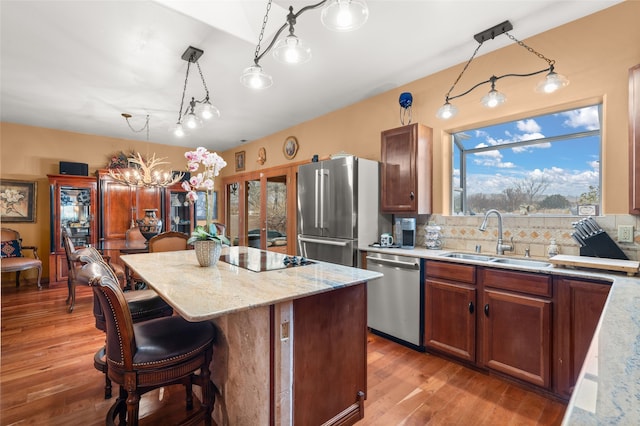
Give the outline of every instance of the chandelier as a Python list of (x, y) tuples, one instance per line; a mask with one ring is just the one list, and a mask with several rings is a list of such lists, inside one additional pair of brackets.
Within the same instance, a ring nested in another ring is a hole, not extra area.
[[(295, 33), (295, 27), (298, 17), (306, 11), (324, 6), (321, 13), (321, 20), (324, 26), (331, 30), (342, 32), (351, 31), (359, 28), (367, 21), (369, 12), (365, 0), (324, 0), (314, 4), (303, 7), (297, 13), (293, 13), (293, 6), (289, 6), (289, 13), (286, 18), (286, 22), (281, 26), (265, 49), (261, 51), (261, 45), (271, 6), (273, 0), (268, 0), (266, 13), (263, 19), (262, 26), (254, 56), (254, 64), (245, 69), (241, 77), (242, 84), (251, 89), (264, 89), (272, 86), (273, 80), (269, 74), (265, 73), (259, 63), (263, 56), (272, 49), (274, 57), (279, 61), (288, 64), (298, 64), (306, 62), (311, 59), (311, 50)], [(280, 36), (288, 26), (289, 32), (287, 36), (279, 40)]]
[[(116, 181), (134, 187), (164, 188), (181, 181), (184, 175), (182, 172), (178, 173), (162, 170), (161, 165), (170, 164), (163, 158), (156, 158), (155, 153), (145, 160), (139, 152), (133, 154), (128, 158), (129, 168), (125, 169), (109, 169), (109, 175)], [(149, 115), (147, 115), (144, 126), (139, 129), (133, 128), (129, 120), (132, 116), (126, 113), (122, 113), (130, 129), (137, 133), (146, 130), (146, 135), (147, 143), (149, 140)]]
[[(176, 137), (183, 137), (188, 130), (193, 130), (202, 126), (203, 121), (207, 121), (211, 119), (220, 117), (220, 110), (211, 104), (209, 91), (207, 86), (198, 60), (204, 52), (200, 49), (189, 46), (183, 54), (181, 58), (187, 62), (187, 67), (177, 123), (173, 129), (173, 132)], [(205, 92), (203, 99), (197, 100), (193, 96), (186, 109), (184, 109), (185, 98), (191, 63), (196, 64)]]
[[(504, 22), (477, 34), (474, 37), (479, 44), (445, 96), (445, 102), (443, 106), (439, 108), (436, 117), (443, 119), (447, 119), (456, 115), (458, 111), (457, 107), (450, 103), (450, 101), (468, 94), (478, 87), (486, 84), (490, 84), (491, 89), (481, 100), (482, 105), (489, 108), (493, 108), (503, 104), (506, 100), (506, 96), (496, 90), (496, 82), (502, 78), (511, 77), (528, 77), (543, 73), (548, 72), (544, 79), (536, 86), (536, 91), (543, 93), (552, 93), (569, 84), (569, 80), (565, 77), (556, 73), (554, 67), (555, 61), (547, 58), (543, 55), (516, 38), (508, 32), (514, 28), (508, 20)], [(476, 84), (469, 89), (457, 95), (451, 95), (452, 92), (474, 58), (482, 45), (487, 39), (493, 39), (500, 34), (505, 34), (513, 41), (534, 55), (547, 62), (548, 66), (543, 69), (523, 74), (519, 74), (511, 73), (498, 76), (493, 75), (489, 79), (480, 82)]]

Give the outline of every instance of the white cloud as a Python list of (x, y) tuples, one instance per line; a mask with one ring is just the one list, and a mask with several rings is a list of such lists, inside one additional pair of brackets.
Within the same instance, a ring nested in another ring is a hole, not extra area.
[(566, 119), (563, 123), (563, 125), (573, 128), (584, 128), (587, 130), (596, 130), (600, 128), (598, 109), (597, 105), (576, 110), (559, 113), (560, 116), (566, 117)]
[(539, 133), (541, 132), (541, 128), (537, 122), (533, 119), (525, 119), (527, 120), (523, 120), (517, 121), (516, 125), (518, 129), (519, 130), (526, 133)]

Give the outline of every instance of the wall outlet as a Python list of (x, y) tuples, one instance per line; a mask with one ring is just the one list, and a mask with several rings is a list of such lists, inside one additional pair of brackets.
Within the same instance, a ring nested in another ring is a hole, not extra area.
[(633, 228), (635, 228), (631, 225), (618, 225), (618, 242), (625, 242), (630, 243), (634, 242), (634, 233)]

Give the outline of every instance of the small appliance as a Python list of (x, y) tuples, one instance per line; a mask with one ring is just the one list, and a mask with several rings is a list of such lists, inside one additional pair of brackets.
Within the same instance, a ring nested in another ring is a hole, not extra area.
[(416, 235), (416, 218), (401, 218), (401, 223), (402, 237), (401, 241), (397, 242), (401, 245), (401, 248), (407, 248), (412, 249), (415, 247)]

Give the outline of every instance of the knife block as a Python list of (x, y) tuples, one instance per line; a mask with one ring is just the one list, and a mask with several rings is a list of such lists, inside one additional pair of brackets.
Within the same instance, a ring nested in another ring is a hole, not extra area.
[(583, 239), (586, 245), (586, 246), (580, 248), (580, 255), (583, 256), (616, 259), (628, 260), (628, 258), (618, 246), (609, 236), (606, 232), (602, 232)]

